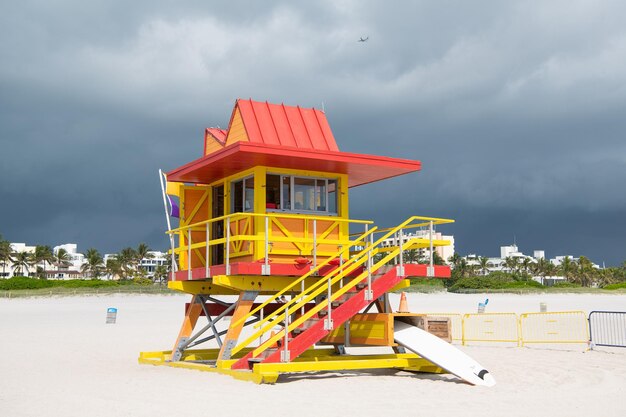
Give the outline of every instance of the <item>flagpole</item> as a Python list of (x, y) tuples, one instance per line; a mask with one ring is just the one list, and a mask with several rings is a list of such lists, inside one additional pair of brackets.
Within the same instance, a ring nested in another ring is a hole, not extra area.
[[(171, 231), (171, 224), (167, 206), (166, 191), (164, 181), (165, 176), (161, 169), (159, 169), (159, 177), (161, 186), (163, 202), (164, 206), (166, 220), (167, 224), (168, 232)], [(174, 242), (174, 236), (168, 233), (170, 241), (171, 249), (173, 255), (175, 247)], [(175, 260), (174, 256), (172, 256), (172, 268), (175, 273), (178, 269)]]

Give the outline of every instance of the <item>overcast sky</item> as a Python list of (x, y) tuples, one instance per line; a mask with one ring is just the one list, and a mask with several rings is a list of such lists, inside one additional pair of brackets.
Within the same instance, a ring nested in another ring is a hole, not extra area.
[(547, 255), (586, 255), (599, 264), (615, 265), (626, 259), (626, 7), (622, 1), (423, 1), (401, 2), (345, 1), (142, 1), (18, 1), (0, 5), (0, 233), (10, 241), (54, 245), (75, 241), (83, 252), (91, 246), (108, 253), (144, 242), (157, 249), (166, 249), (165, 226), (157, 169), (169, 170), (201, 156), (204, 127), (227, 125), (236, 97), (320, 108), (322, 103), (341, 150), (422, 160), (422, 172), (351, 190), (351, 218), (372, 218), (384, 226), (394, 224), (413, 214), (456, 218), (458, 222), (441, 230), (455, 235), (457, 253), (499, 256), (499, 246), (516, 242), (524, 253), (543, 248)]

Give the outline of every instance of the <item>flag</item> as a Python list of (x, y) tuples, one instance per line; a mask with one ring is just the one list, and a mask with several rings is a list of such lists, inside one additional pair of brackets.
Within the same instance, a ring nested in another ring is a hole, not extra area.
[(174, 199), (169, 195), (167, 195), (167, 199), (169, 203), (169, 215), (172, 217), (180, 218), (180, 210), (178, 205)]

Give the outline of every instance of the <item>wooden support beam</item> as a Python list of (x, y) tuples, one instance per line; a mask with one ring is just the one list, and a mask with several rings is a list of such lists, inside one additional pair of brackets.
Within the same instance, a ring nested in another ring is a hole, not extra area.
[(233, 327), (233, 323), (237, 323), (243, 317), (248, 314), (251, 310), (258, 293), (255, 291), (244, 291), (240, 293), (233, 315), (230, 326), (228, 330), (218, 356), (218, 367), (221, 360), (227, 360), (231, 358), (231, 350), (236, 344), (240, 334), (245, 324), (243, 321), (239, 324)]

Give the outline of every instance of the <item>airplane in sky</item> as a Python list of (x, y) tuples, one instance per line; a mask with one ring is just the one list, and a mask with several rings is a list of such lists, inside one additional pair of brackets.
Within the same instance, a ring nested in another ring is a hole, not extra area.
[(369, 38), (369, 36), (364, 38), (363, 37), (359, 37), (361, 38), (357, 41), (359, 42), (366, 42)]

